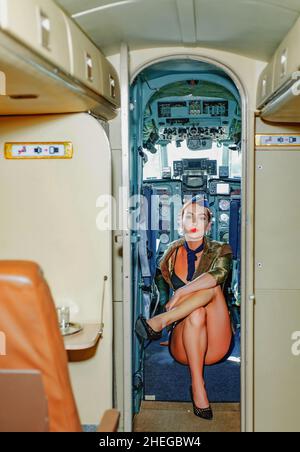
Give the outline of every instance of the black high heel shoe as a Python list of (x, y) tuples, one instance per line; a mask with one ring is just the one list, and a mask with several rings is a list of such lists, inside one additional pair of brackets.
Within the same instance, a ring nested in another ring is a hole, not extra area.
[(150, 325), (147, 322), (145, 318), (141, 315), (136, 319), (135, 330), (136, 334), (142, 339), (153, 340), (157, 340), (162, 338), (162, 332), (158, 332), (152, 329)]
[(190, 392), (193, 405), (193, 410), (195, 415), (201, 418), (208, 420), (212, 420), (213, 418), (213, 413), (210, 405), (206, 408), (200, 408), (196, 406), (193, 397), (192, 386), (190, 386)]

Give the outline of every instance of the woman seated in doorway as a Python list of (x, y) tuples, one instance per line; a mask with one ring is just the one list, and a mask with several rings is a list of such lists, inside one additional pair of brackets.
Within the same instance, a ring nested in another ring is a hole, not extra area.
[(205, 419), (213, 419), (213, 414), (206, 393), (203, 373), (204, 365), (210, 365), (218, 362), (226, 355), (230, 347), (232, 336), (230, 317), (223, 292), (223, 287), (232, 265), (232, 251), (230, 245), (209, 239), (206, 235), (211, 228), (212, 215), (206, 199), (199, 195), (193, 198), (182, 207), (179, 219), (181, 232), (184, 237), (171, 243), (160, 260), (160, 267), (163, 278), (175, 292), (166, 305), (166, 311), (147, 320), (142, 315), (136, 320), (135, 330), (138, 336), (143, 339), (153, 340), (160, 339), (164, 328), (171, 327), (171, 333), (169, 339), (169, 350), (174, 359), (180, 363), (189, 366), (192, 384), (190, 388), (193, 404), (194, 414)]

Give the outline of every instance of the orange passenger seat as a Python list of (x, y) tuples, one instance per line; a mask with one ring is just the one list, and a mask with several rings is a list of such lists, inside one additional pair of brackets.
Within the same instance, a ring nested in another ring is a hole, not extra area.
[(48, 285), (39, 266), (33, 262), (21, 261), (0, 261), (0, 331), (6, 335), (6, 356), (0, 356), (0, 370), (36, 370), (41, 372), (46, 397), (48, 401), (49, 431), (54, 432), (82, 432), (81, 425), (71, 386), (68, 368), (67, 356), (59, 329), (55, 305)]

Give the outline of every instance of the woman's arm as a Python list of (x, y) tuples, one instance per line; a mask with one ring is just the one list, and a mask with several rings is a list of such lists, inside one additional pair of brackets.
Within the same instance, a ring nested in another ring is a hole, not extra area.
[(177, 305), (182, 301), (188, 296), (193, 293), (203, 289), (207, 289), (215, 287), (223, 283), (226, 279), (231, 268), (232, 262), (232, 255), (230, 252), (223, 255), (221, 251), (220, 255), (216, 260), (212, 268), (208, 271), (204, 273), (182, 287), (177, 290), (167, 304), (166, 307), (168, 310)]
[(169, 310), (176, 306), (177, 306), (191, 294), (202, 289), (207, 289), (212, 288), (217, 286), (217, 282), (214, 276), (210, 275), (208, 272), (204, 273), (192, 281), (188, 283), (184, 286), (176, 290), (175, 292), (166, 305), (166, 309)]
[(189, 282), (184, 286), (178, 289), (179, 293), (183, 296), (187, 295), (202, 289), (207, 289), (215, 287), (218, 285), (217, 282), (216, 278), (208, 272), (206, 272), (196, 278), (192, 281)]

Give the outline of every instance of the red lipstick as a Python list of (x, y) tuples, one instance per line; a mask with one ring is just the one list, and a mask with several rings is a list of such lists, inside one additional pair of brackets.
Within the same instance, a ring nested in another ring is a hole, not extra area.
[(193, 228), (189, 231), (193, 233), (197, 232), (197, 228)]

